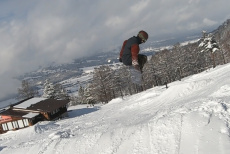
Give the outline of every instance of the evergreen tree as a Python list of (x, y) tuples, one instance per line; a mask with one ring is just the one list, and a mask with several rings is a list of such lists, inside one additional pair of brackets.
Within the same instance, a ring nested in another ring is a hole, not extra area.
[(47, 80), (46, 79), (44, 85), (43, 96), (41, 97), (48, 98), (55, 98), (55, 91), (53, 83), (51, 83)]
[(61, 84), (56, 84), (54, 87), (55, 95), (55, 99), (57, 99), (68, 100), (69, 98), (69, 96), (66, 91)]
[(216, 65), (215, 52), (219, 50), (220, 49), (215, 39), (213, 34), (209, 33), (211, 34), (205, 34), (207, 33), (203, 32), (203, 36), (200, 41), (202, 42), (199, 44), (199, 48), (200, 47), (202, 48), (200, 52), (207, 52), (211, 55), (209, 56), (210, 57), (206, 56), (206, 60), (207, 62), (211, 61), (209, 62), (214, 66), (212, 67), (216, 67)]
[(77, 96), (71, 96), (69, 97), (70, 101), (70, 104), (69, 102), (70, 106), (73, 106), (83, 103), (79, 101), (79, 97)]
[(198, 45), (201, 47), (203, 47), (203, 50), (202, 48), (201, 52), (205, 52), (205, 51), (214, 53), (215, 52), (219, 50), (220, 49), (215, 39), (213, 34), (209, 33), (211, 34), (206, 34), (205, 30), (204, 32), (203, 30), (203, 36), (200, 41), (202, 42)]
[(95, 102), (95, 101), (91, 92), (92, 92), (92, 91), (90, 87), (90, 85), (86, 85), (88, 86), (84, 89), (84, 101), (88, 104), (89, 104), (93, 105)]

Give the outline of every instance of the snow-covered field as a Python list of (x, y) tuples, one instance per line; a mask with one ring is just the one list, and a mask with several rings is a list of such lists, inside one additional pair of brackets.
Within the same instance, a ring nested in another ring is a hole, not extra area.
[(164, 87), (156, 87), (135, 95), (115, 99), (105, 105), (99, 105), (89, 108), (78, 106), (69, 108), (69, 118), (63, 120), (52, 122), (42, 122), (28, 128), (0, 135), (0, 154), (230, 154), (230, 63), (186, 78), (184, 80), (171, 83), (168, 89)]

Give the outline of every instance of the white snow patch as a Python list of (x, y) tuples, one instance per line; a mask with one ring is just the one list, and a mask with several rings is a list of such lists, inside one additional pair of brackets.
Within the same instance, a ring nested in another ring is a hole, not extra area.
[(38, 97), (40, 98), (32, 98), (26, 101), (25, 101), (22, 103), (15, 106), (13, 107), (17, 108), (21, 108), (26, 109), (26, 108), (32, 106), (30, 105), (35, 104), (39, 102), (48, 99), (46, 98)]
[(37, 116), (38, 115), (40, 114), (38, 113), (33, 113), (31, 112), (27, 114), (22, 117), (29, 118), (33, 118)]

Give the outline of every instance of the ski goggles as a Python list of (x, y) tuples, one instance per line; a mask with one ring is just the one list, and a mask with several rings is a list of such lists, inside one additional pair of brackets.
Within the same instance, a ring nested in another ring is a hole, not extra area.
[(144, 43), (147, 41), (144, 36), (140, 33), (138, 36), (141, 38), (141, 42)]

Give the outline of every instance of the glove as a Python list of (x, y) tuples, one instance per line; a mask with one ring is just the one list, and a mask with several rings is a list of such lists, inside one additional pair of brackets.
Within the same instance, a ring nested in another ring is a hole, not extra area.
[(119, 58), (119, 62), (122, 62), (122, 58)]

